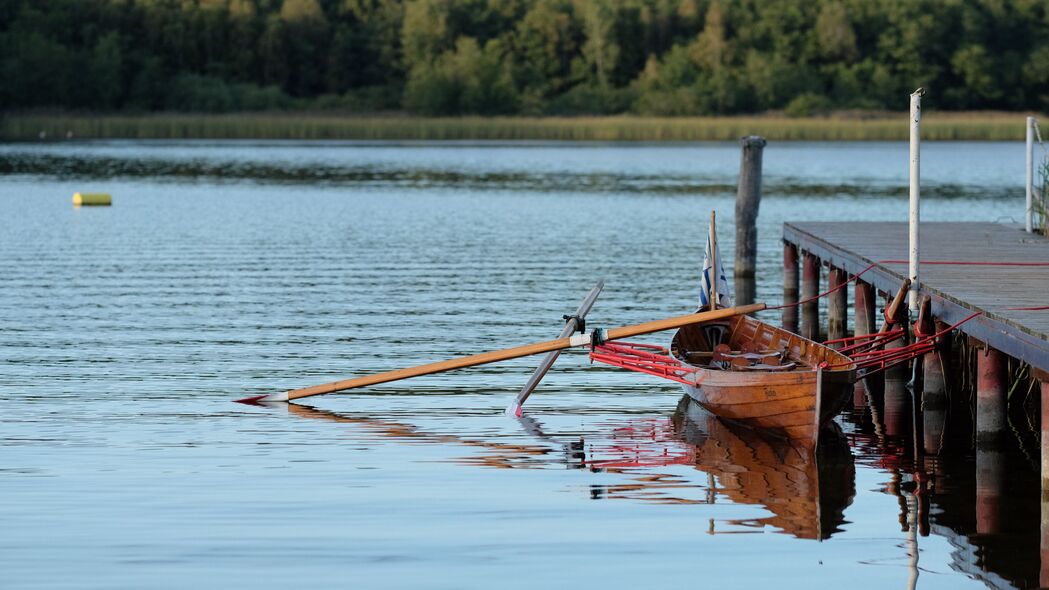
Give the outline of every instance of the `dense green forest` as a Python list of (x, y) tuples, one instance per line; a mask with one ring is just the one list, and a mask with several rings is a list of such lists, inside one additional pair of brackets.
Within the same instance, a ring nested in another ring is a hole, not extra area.
[(0, 0), (0, 108), (8, 110), (44, 109), (218, 112), (301, 109), (361, 112), (404, 111), (423, 115), (588, 114), (702, 115), (748, 113), (784, 109), (788, 115), (809, 115), (833, 109), (906, 109), (908, 92), (919, 85), (928, 88), (927, 103), (939, 109), (1049, 110), (1049, 2), (1043, 0), (35, 0)]

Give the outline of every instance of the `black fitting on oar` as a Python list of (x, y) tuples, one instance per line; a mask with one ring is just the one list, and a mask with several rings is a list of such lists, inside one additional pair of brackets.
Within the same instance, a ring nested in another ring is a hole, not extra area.
[(597, 347), (603, 344), (607, 341), (607, 333), (605, 329), (598, 328), (594, 329), (591, 335), (591, 342), (590, 344), (592, 348)]
[(573, 319), (576, 321), (576, 330), (580, 333), (585, 333), (585, 318), (579, 315), (575, 314), (572, 315), (566, 314), (562, 316), (566, 324)]

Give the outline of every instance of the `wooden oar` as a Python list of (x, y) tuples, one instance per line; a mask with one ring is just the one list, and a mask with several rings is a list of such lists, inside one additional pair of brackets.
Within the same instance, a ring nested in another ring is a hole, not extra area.
[(376, 374), (364, 376), (290, 391), (237, 400), (246, 403), (278, 402), (334, 392), (447, 371), (560, 350), (572, 347), (590, 345), (595, 339), (599, 341), (619, 339), (677, 328), (688, 325), (756, 312), (766, 308), (764, 303), (753, 304), (679, 316), (655, 321), (603, 330), (599, 329), (588, 333), (489, 352)]
[[(531, 394), (559, 356), (561, 350), (556, 350), (547, 354), (526, 383), (515, 399), (506, 409), (506, 414), (520, 417), (522, 405)], [(576, 310), (574, 315), (566, 318), (566, 323), (558, 337), (563, 338), (569, 336), (579, 329), (579, 320), (584, 320), (605, 285), (599, 280)]]

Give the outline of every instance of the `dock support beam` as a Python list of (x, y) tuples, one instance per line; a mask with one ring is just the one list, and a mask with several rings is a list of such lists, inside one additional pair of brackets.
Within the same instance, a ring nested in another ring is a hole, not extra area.
[(828, 340), (840, 339), (846, 337), (847, 319), (847, 289), (843, 286), (848, 277), (842, 269), (831, 267), (829, 274), (829, 289), (840, 288), (829, 295), (828, 306)]
[(819, 314), (819, 300), (814, 298), (819, 294), (820, 270), (820, 259), (811, 254), (805, 252), (803, 260), (802, 293), (802, 300), (813, 299), (802, 304), (801, 316), (801, 336), (818, 342), (820, 333)]
[(1006, 424), (1006, 385), (1004, 375), (1004, 354), (987, 346), (983, 351), (978, 353), (977, 370), (978, 375), (977, 385), (976, 424), (977, 445), (997, 442)]
[(990, 347), (978, 352), (977, 369), (976, 448), (976, 515), (977, 533), (992, 534), (1000, 531), (1000, 499), (1004, 481), (1003, 456), (1001, 445), (1001, 434), (1006, 425), (1006, 384), (1004, 374), (1004, 354)]
[[(929, 455), (938, 455), (941, 450), (948, 406), (945, 362), (949, 362), (950, 355), (946, 353), (943, 346), (927, 354), (921, 360), (923, 369), (922, 406), (924, 452)], [(936, 322), (936, 328), (937, 332), (945, 330), (948, 326), (942, 322)]]
[(798, 333), (798, 309), (796, 304), (798, 300), (799, 284), (798, 249), (792, 244), (784, 241), (783, 262), (783, 273), (784, 278), (783, 289), (783, 298), (782, 323), (783, 328), (789, 332)]
[[(854, 336), (860, 336), (870, 334), (876, 331), (875, 322), (876, 294), (871, 284), (857, 278), (854, 288)], [(858, 380), (855, 385), (853, 400), (854, 407), (862, 407), (867, 404), (864, 380)]]
[(872, 285), (857, 278), (854, 289), (854, 305), (855, 309), (854, 330), (854, 334), (858, 336), (870, 334), (876, 331), (875, 320), (876, 296)]

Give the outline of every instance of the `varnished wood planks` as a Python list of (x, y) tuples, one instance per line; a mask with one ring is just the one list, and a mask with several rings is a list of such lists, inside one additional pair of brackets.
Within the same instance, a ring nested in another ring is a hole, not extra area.
[[(840, 411), (852, 390), (851, 379), (854, 367), (848, 358), (835, 351), (750, 317), (738, 316), (733, 318), (685, 327), (676, 332), (672, 345), (672, 354), (695, 369), (696, 385), (685, 385), (686, 393), (699, 404), (716, 415), (793, 439), (801, 446), (814, 449), (818, 436), (818, 430)], [(718, 342), (710, 342), (707, 336), (717, 333), (728, 335), (726, 344), (733, 350), (770, 349), (784, 353), (786, 360), (798, 363), (798, 369), (780, 372), (723, 370), (688, 362), (699, 356), (694, 353), (711, 350)], [(815, 366), (826, 361), (831, 365), (821, 372), (814, 371)], [(816, 387), (822, 374), (823, 387)]]

